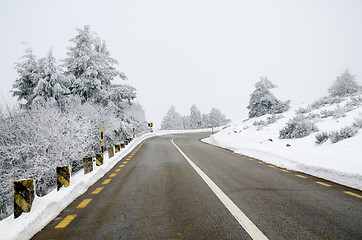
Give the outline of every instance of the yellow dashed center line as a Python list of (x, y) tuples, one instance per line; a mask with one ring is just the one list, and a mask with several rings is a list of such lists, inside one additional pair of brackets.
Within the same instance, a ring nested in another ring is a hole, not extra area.
[(345, 193), (355, 197), (362, 198), (362, 195), (357, 194), (352, 192), (346, 191), (344, 191)]
[(129, 161), (124, 161), (123, 164), (127, 164), (128, 162)]
[(112, 173), (109, 177), (111, 178), (116, 176), (118, 174), (116, 173)]
[(305, 176), (296, 174), (296, 176), (302, 178), (306, 179), (308, 177)]
[(286, 172), (290, 172), (288, 170), (282, 169), (278, 169), (281, 171)]
[(257, 163), (261, 164), (265, 164), (263, 162), (260, 161)]
[(332, 186), (326, 183), (322, 182), (316, 181), (316, 183), (327, 187), (332, 187)]
[(102, 184), (104, 185), (109, 183), (112, 179), (107, 179), (103, 181)]
[(102, 191), (104, 187), (99, 187), (95, 189), (91, 194), (97, 194), (101, 191)]
[(55, 228), (64, 228), (78, 215), (69, 215), (65, 217), (60, 223), (55, 226)]
[(83, 208), (87, 206), (92, 200), (93, 199), (86, 199), (82, 201), (76, 208)]
[(127, 161), (131, 160), (131, 157), (130, 157), (125, 160)]
[(123, 167), (125, 166), (123, 164), (118, 167), (124, 168)]
[(248, 160), (253, 161), (255, 160), (251, 158), (247, 158), (249, 159)]
[(120, 169), (116, 169), (115, 172), (120, 172), (122, 170)]
[(273, 168), (277, 168), (273, 165), (268, 165), (268, 167)]

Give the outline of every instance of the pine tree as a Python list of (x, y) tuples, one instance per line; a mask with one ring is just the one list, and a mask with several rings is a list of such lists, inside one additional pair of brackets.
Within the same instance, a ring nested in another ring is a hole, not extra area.
[(33, 53), (30, 47), (25, 50), (26, 54), (21, 57), (24, 59), (22, 62), (16, 63), (15, 68), (19, 75), (19, 76), (15, 81), (12, 92), (14, 97), (17, 97), (19, 101), (21, 100), (25, 100), (25, 104), (29, 105), (31, 103), (30, 99), (38, 82), (39, 76), (37, 59)]
[(337, 78), (333, 84), (328, 90), (330, 95), (334, 97), (338, 96), (339, 97), (343, 97), (348, 96), (355, 93), (359, 91), (359, 87), (358, 84), (356, 80), (356, 76), (351, 74), (347, 68), (341, 75), (337, 77)]
[(195, 104), (193, 104), (190, 109), (190, 114), (188, 118), (188, 125), (187, 129), (195, 129), (200, 128), (198, 122), (202, 121), (202, 116), (200, 111)]
[(46, 57), (38, 60), (38, 75), (39, 79), (35, 88), (34, 89), (33, 93), (30, 98), (30, 101), (46, 101), (53, 100), (60, 103), (65, 94), (66, 95), (69, 94), (69, 90), (67, 87), (68, 83), (67, 79), (63, 74), (60, 68), (57, 64), (51, 50)]
[(222, 125), (225, 120), (226, 119), (224, 114), (222, 114), (220, 110), (215, 108), (212, 108), (209, 114), (209, 124), (214, 127), (217, 127)]
[(282, 102), (275, 97), (269, 90), (278, 87), (265, 77), (261, 77), (259, 81), (255, 85), (256, 89), (254, 91), (250, 96), (249, 104), (247, 107), (249, 110), (249, 118), (258, 117), (266, 114), (281, 113), (287, 111), (289, 108), (289, 101), (285, 102)]
[(163, 120), (161, 125), (161, 129), (164, 130), (180, 130), (184, 129), (182, 118), (182, 116), (178, 113), (176, 111), (174, 106), (171, 106), (169, 110)]
[(111, 86), (111, 82), (115, 77), (119, 76), (123, 79), (126, 78), (124, 74), (113, 67), (117, 62), (116, 60), (111, 58), (106, 46), (105, 42), (103, 42), (97, 37), (91, 34), (89, 26), (86, 26), (82, 29), (77, 29), (78, 33), (75, 38), (69, 40), (74, 43), (75, 47), (69, 47), (68, 57), (64, 61), (66, 69), (66, 73), (72, 78), (71, 90), (72, 94), (81, 96), (84, 101), (96, 98), (98, 94), (100, 94), (101, 90), (109, 90)]

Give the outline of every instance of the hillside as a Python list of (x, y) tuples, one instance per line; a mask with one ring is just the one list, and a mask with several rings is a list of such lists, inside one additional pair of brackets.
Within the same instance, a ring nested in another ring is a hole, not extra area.
[[(257, 158), (263, 161), (288, 169), (300, 171), (356, 188), (362, 189), (362, 163), (361, 159), (362, 151), (362, 94), (349, 97), (324, 97), (310, 104), (305, 104), (293, 107), (288, 111), (282, 114), (269, 115), (233, 122), (219, 132), (204, 140), (206, 142), (230, 149), (235, 152)], [(280, 132), (284, 128), (284, 140), (280, 138)], [(319, 136), (320, 144), (316, 143), (316, 136)], [(307, 135), (299, 138), (285, 138), (286, 137), (297, 137)], [(289, 122), (289, 128), (285, 127)]]

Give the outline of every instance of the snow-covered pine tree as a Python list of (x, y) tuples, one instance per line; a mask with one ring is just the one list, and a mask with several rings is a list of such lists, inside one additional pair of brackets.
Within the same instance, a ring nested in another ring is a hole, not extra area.
[(188, 128), (186, 129), (196, 129), (201, 127), (198, 124), (199, 121), (202, 121), (202, 116), (200, 111), (195, 104), (193, 104), (190, 109), (190, 114), (187, 119), (188, 119)]
[(30, 47), (25, 50), (26, 54), (22, 56), (23, 61), (15, 64), (15, 68), (19, 76), (14, 82), (13, 87), (12, 93), (14, 97), (17, 97), (19, 101), (24, 100), (27, 105), (31, 104), (30, 100), (34, 90), (38, 82), (39, 77), (38, 68), (38, 62), (36, 57), (33, 53)]
[(161, 129), (164, 130), (180, 130), (184, 129), (182, 117), (179, 113), (177, 113), (174, 106), (171, 106), (166, 115), (163, 119), (161, 126)]
[(112, 81), (116, 76), (120, 76), (123, 79), (127, 78), (123, 73), (115, 69), (113, 65), (117, 64), (116, 60), (111, 58), (106, 46), (105, 42), (103, 42), (97, 37), (90, 33), (90, 26), (84, 26), (84, 29), (77, 29), (78, 33), (75, 38), (69, 40), (74, 43), (75, 47), (69, 47), (68, 57), (63, 61), (66, 68), (66, 74), (70, 76), (72, 81), (70, 89), (73, 94), (81, 96), (84, 100), (93, 99), (103, 90), (109, 90)]
[(58, 66), (51, 50), (50, 50), (47, 56), (38, 60), (38, 75), (39, 79), (35, 88), (31, 96), (30, 97), (30, 101), (42, 102), (43, 101), (47, 102), (48, 101), (55, 101), (59, 105), (61, 105), (63, 100), (64, 96), (70, 93), (68, 88), (69, 84), (68, 80), (63, 74), (59, 66)]
[(341, 75), (337, 77), (337, 78), (330, 88), (328, 90), (329, 94), (334, 97), (343, 97), (348, 96), (355, 93), (359, 91), (360, 86), (359, 88), (357, 81), (356, 80), (356, 76), (351, 74), (349, 70), (347, 68)]
[(289, 101), (283, 102), (279, 100), (271, 93), (270, 89), (278, 87), (272, 83), (267, 77), (260, 77), (260, 79), (255, 85), (256, 89), (254, 91), (250, 96), (249, 104), (247, 107), (249, 110), (249, 118), (258, 117), (267, 114), (272, 114), (286, 112), (289, 108)]
[(221, 126), (225, 120), (226, 119), (224, 114), (222, 114), (220, 110), (215, 108), (212, 108), (209, 114), (209, 124), (211, 124), (212, 125), (208, 127), (214, 126), (215, 127)]

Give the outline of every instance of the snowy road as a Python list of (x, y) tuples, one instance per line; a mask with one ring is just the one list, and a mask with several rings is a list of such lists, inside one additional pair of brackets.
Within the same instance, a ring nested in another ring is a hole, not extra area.
[[(200, 142), (199, 139), (209, 135), (204, 133), (195, 134), (170, 135), (148, 139), (138, 148), (122, 160), (103, 178), (61, 212), (62, 213), (32, 239), (252, 239), (260, 239), (248, 231), (248, 226), (239, 223), (234, 211), (240, 211), (267, 239), (362, 239), (362, 199), (358, 197), (362, 193), (324, 180), (300, 173), (278, 168), (256, 159), (252, 159)], [(205, 181), (185, 157), (189, 159), (209, 180)], [(235, 205), (231, 211), (225, 204), (225, 196)], [(172, 138), (184, 155), (173, 145)], [(220, 190), (211, 189), (212, 183)], [(217, 193), (226, 195), (221, 198)]]

